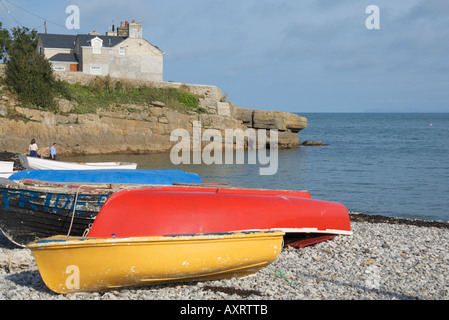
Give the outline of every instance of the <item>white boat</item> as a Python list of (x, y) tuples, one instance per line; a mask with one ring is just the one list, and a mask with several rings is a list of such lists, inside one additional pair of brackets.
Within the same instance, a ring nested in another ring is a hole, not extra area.
[(0, 172), (12, 172), (13, 170), (14, 162), (4, 161), (0, 161)]
[(0, 161), (0, 178), (9, 178), (13, 173), (14, 175), (15, 171), (13, 171), (14, 162), (4, 161)]
[(23, 155), (19, 155), (19, 159), (22, 165), (26, 168), (32, 170), (94, 170), (117, 169), (137, 169), (137, 163), (121, 162), (97, 162), (93, 163), (69, 162), (58, 161), (39, 158)]
[(0, 172), (0, 178), (4, 178), (8, 179), (11, 176), (17, 172), (18, 171), (15, 171), (11, 172)]

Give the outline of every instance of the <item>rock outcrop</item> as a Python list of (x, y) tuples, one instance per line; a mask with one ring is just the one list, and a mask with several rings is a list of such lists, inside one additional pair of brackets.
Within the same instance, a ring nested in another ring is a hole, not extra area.
[(301, 145), (306, 146), (328, 146), (327, 144), (323, 144), (322, 141), (313, 141), (308, 140), (304, 141)]
[[(122, 106), (121, 111), (113, 112), (99, 109), (93, 114), (79, 114), (71, 113), (73, 106), (69, 101), (63, 100), (59, 102), (59, 114), (24, 108), (6, 96), (0, 100), (0, 150), (21, 153), (27, 152), (29, 143), (34, 137), (39, 147), (48, 147), (54, 142), (58, 142), (58, 154), (64, 155), (110, 154), (119, 153), (145, 153), (169, 151), (177, 142), (170, 141), (171, 133), (177, 129), (184, 129), (192, 133), (194, 122), (199, 121), (204, 129), (217, 129), (223, 132), (227, 129), (252, 129), (278, 130), (280, 147), (291, 147), (299, 145), (298, 132), (307, 127), (307, 119), (292, 113), (243, 109), (223, 100), (223, 92), (216, 87), (166, 82), (159, 83), (155, 82), (150, 85), (165, 87), (170, 86), (184, 89), (201, 96), (199, 103), (205, 113), (184, 113), (170, 108), (156, 101), (147, 106), (129, 105)], [(69, 72), (64, 81), (87, 83), (93, 79), (88, 76)]]

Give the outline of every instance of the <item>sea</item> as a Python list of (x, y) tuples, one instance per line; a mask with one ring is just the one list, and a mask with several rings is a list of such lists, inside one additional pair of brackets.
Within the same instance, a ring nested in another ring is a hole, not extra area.
[(423, 113), (300, 113), (309, 120), (307, 128), (299, 133), (299, 141), (320, 141), (326, 146), (303, 146), (278, 152), (278, 169), (275, 175), (260, 175), (261, 164), (232, 164), (187, 164), (175, 165), (171, 162), (170, 153), (139, 154), (66, 157), (60, 159), (66, 161), (125, 161), (138, 163), (138, 169), (178, 169), (199, 174), (206, 183), (222, 183), (241, 187), (292, 190), (308, 190), (314, 199), (333, 201), (344, 204), (349, 211), (375, 215), (394, 217), (444, 221), (449, 221), (449, 114)]

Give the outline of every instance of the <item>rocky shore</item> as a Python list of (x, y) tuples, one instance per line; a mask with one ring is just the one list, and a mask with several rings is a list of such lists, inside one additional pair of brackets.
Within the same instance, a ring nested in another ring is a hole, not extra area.
[[(25, 107), (5, 86), (0, 86), (0, 137), (8, 137), (8, 139), (0, 139), (0, 149), (21, 153), (27, 152), (30, 140), (34, 138), (40, 148), (51, 146), (54, 142), (58, 142), (58, 154), (62, 156), (131, 153), (142, 154), (156, 152), (170, 151), (178, 142), (170, 139), (174, 130), (181, 129), (193, 134), (194, 123), (200, 123), (202, 131), (210, 129), (224, 136), (228, 129), (243, 139), (247, 130), (265, 134), (268, 140), (270, 130), (277, 130), (279, 148), (290, 148), (299, 146), (299, 132), (307, 127), (307, 119), (296, 114), (286, 112), (257, 110), (239, 107), (226, 100), (225, 94), (216, 86), (166, 82), (151, 82), (126, 80), (129, 85), (137, 88), (144, 86), (161, 89), (179, 89), (198, 98), (198, 111), (180, 110), (159, 101), (152, 101), (108, 105), (104, 103), (93, 110), (81, 111), (77, 102), (64, 99), (57, 99), (58, 111), (49, 111)], [(88, 85), (97, 78), (89, 75), (73, 73), (62, 73), (58, 76), (67, 83)], [(2, 73), (0, 68), (0, 78)]]
[(378, 216), (374, 217), (356, 213), (351, 213), (353, 236), (338, 236), (331, 240), (303, 248), (284, 247), (278, 259), (268, 267), (249, 277), (203, 282), (180, 283), (116, 290), (98, 293), (71, 295), (59, 295), (51, 292), (44, 284), (29, 250), (14, 246), (0, 232), (0, 300), (132, 300), (231, 301), (235, 300), (250, 301), (323, 300), (449, 300), (449, 227), (447, 222), (430, 222), (415, 220), (398, 220)]

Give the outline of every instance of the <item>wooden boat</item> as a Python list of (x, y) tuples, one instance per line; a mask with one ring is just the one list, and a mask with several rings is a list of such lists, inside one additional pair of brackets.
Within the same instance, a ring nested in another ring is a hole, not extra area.
[[(116, 172), (109, 171), (109, 176), (99, 175), (100, 179), (96, 179), (94, 174), (84, 182), (81, 175), (77, 176), (73, 170), (74, 178), (67, 180), (77, 180), (81, 182), (56, 182), (28, 179), (11, 180), (7, 179), (0, 179), (0, 228), (8, 239), (19, 246), (23, 246), (37, 239), (63, 234), (68, 234), (81, 237), (93, 222), (102, 206), (108, 197), (115, 192), (124, 188), (141, 184), (152, 185), (195, 182), (196, 183), (202, 182), (199, 176), (181, 171), (172, 172), (171, 170), (138, 170), (139, 174), (132, 170), (133, 174), (125, 175), (129, 170)], [(57, 171), (31, 170), (39, 173), (41, 178), (54, 178), (59, 181)], [(45, 175), (46, 171), (55, 175)], [(95, 184), (94, 180), (101, 181)], [(94, 173), (97, 171), (88, 171)]]
[(27, 156), (25, 155), (19, 155), (19, 159), (22, 166), (28, 169), (35, 170), (98, 170), (105, 169), (103, 170), (116, 169), (137, 169), (137, 163), (121, 162), (98, 162), (94, 163), (90, 162), (83, 163), (79, 162), (67, 162), (59, 161)]
[(185, 172), (181, 170), (117, 170), (29, 170), (19, 171), (8, 178), (12, 180), (31, 179), (52, 182), (79, 183), (108, 183), (131, 184), (171, 185), (174, 183), (201, 183), (203, 182), (198, 174)]
[(0, 181), (0, 230), (11, 242), (23, 247), (29, 243), (38, 239), (61, 234), (69, 234), (81, 237), (93, 222), (106, 199), (113, 193), (131, 185), (109, 184), (66, 184), (29, 180), (14, 181), (7, 179)]
[(249, 233), (235, 233), (192, 235), (182, 235), (128, 238), (69, 238), (62, 236), (43, 239), (27, 246), (33, 253), (40, 273), (46, 285), (54, 292), (64, 294), (68, 293), (95, 292), (131, 286), (141, 286), (158, 283), (209, 280), (244, 276), (254, 273), (272, 263), (281, 251), (284, 232), (251, 232)]
[(118, 237), (133, 237), (159, 235), (169, 235), (187, 233), (193, 234), (258, 230), (281, 230), (289, 234), (351, 234), (349, 214), (346, 208), (339, 203), (311, 199), (309, 192), (300, 192), (277, 190), (263, 190), (228, 188), (176, 187), (154, 187), (143, 186), (129, 188), (117, 192), (110, 196), (97, 216), (96, 220), (88, 234), (89, 237), (110, 237), (113, 233)]

